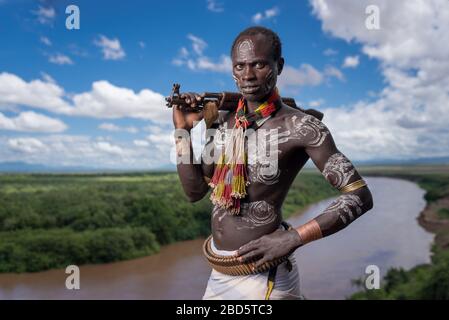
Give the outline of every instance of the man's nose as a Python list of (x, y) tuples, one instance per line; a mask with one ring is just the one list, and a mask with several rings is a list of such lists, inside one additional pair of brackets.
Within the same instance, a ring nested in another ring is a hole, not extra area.
[(247, 81), (248, 80), (256, 78), (253, 68), (250, 66), (246, 66), (244, 70), (243, 76), (242, 78)]

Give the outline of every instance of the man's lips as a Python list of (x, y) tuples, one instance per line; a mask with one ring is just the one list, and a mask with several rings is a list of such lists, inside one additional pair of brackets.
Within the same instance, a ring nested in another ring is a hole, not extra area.
[(248, 94), (254, 93), (258, 91), (260, 87), (259, 85), (248, 85), (246, 86), (242, 86), (241, 89), (243, 93)]

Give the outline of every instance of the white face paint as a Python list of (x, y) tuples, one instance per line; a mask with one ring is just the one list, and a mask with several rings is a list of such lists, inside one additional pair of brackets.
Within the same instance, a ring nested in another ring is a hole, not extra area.
[(255, 58), (255, 53), (254, 44), (251, 39), (245, 39), (239, 43), (237, 47), (237, 57), (240, 61), (244, 62)]
[(260, 34), (241, 38), (237, 42), (232, 54), (233, 72), (233, 76), (240, 91), (247, 100), (253, 102), (261, 102), (261, 99), (266, 98), (274, 88), (277, 80), (279, 62), (273, 61), (273, 49), (268, 38), (265, 36)]
[(355, 173), (355, 169), (352, 164), (342, 153), (338, 152), (330, 156), (326, 163), (322, 172), (327, 181), (328, 181), (335, 187), (339, 189), (347, 185), (349, 181)]
[[(235, 55), (238, 61), (245, 63), (245, 62), (253, 60), (255, 57), (255, 53), (254, 44), (251, 39), (245, 39), (241, 41), (240, 41), (237, 46)], [(236, 84), (240, 91), (241, 85), (241, 83), (240, 83), (238, 78), (233, 73), (233, 78)]]

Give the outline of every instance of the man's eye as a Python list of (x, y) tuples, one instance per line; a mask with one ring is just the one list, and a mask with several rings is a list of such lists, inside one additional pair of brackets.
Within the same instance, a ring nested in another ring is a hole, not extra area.
[(243, 69), (243, 65), (239, 64), (234, 67), (238, 70), (242, 70)]
[(257, 63), (256, 64), (256, 68), (264, 68), (265, 67), (265, 63), (259, 62)]

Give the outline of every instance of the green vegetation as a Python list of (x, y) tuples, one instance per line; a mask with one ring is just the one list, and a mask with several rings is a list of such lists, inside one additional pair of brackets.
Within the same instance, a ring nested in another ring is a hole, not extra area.
[[(352, 295), (350, 299), (449, 299), (449, 208), (445, 207), (449, 202), (449, 175), (447, 167), (443, 170), (436, 171), (432, 170), (423, 172), (419, 167), (411, 167), (407, 170), (392, 168), (379, 172), (365, 171), (364, 174), (395, 177), (410, 180), (419, 184), (426, 192), (425, 198), (429, 204), (424, 213), (437, 219), (431, 226), (426, 225), (424, 221), (424, 226), (436, 233), (435, 243), (432, 249), (433, 253), (430, 264), (422, 265), (417, 266), (407, 271), (401, 268), (393, 268), (389, 270), (381, 283), (381, 288), (378, 290), (363, 290)], [(355, 284), (363, 288), (364, 280), (356, 280)]]
[[(164, 244), (210, 235), (210, 220), (211, 204), (207, 197), (196, 203), (189, 203), (183, 193), (176, 173), (129, 173), (125, 174), (69, 174), (63, 175), (39, 174), (0, 174), (0, 272), (30, 272), (63, 267), (72, 264), (102, 263), (130, 259), (156, 253)], [(363, 175), (392, 177), (406, 179), (417, 183), (427, 191), (425, 197), (428, 202), (428, 213), (441, 224), (431, 230), (437, 234), (431, 263), (414, 267), (410, 270), (392, 268), (385, 276), (380, 290), (365, 290), (352, 295), (350, 299), (449, 299), (449, 195), (449, 169), (406, 167), (387, 168), (383, 167), (361, 170)], [(305, 171), (294, 181), (283, 207), (284, 218), (305, 209), (308, 205), (337, 194), (317, 172)], [(359, 280), (354, 282), (360, 285), (365, 281)]]
[[(72, 264), (103, 263), (128, 259), (152, 254), (158, 252), (160, 246), (177, 241), (204, 237), (210, 234), (210, 222), (211, 204), (207, 196), (196, 204), (188, 202), (182, 190), (176, 173), (127, 174), (76, 174), (5, 174), (0, 176), (0, 272), (30, 272), (63, 267)], [(294, 182), (285, 202), (284, 217), (289, 216), (310, 204), (336, 194), (321, 175), (310, 173), (302, 173)]]
[(407, 299), (414, 300), (421, 299), (419, 300), (449, 299), (449, 250), (441, 250), (435, 249), (431, 264), (417, 266), (408, 271), (401, 269), (393, 268), (388, 271), (382, 282), (382, 287), (378, 290), (367, 290), (356, 293), (351, 296), (351, 299), (369, 299), (373, 300), (398, 299), (403, 300)]
[(438, 209), (437, 213), (439, 217), (440, 218), (445, 219), (449, 219), (449, 208), (442, 208)]

